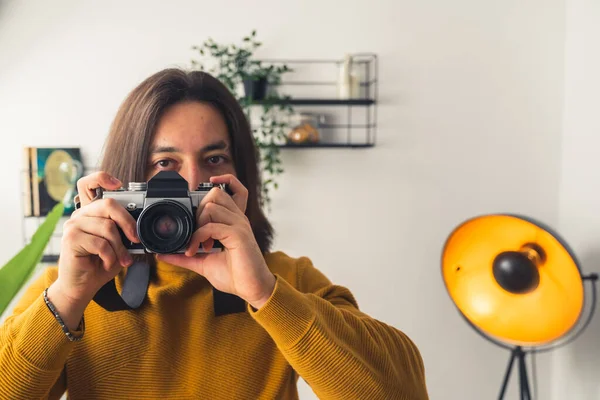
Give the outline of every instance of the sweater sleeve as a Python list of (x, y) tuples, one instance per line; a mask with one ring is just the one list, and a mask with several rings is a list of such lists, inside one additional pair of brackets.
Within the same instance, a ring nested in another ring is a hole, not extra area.
[(334, 285), (304, 257), (299, 259), (296, 289), (276, 273), (276, 286), (271, 298), (258, 310), (249, 309), (250, 314), (270, 335), (295, 371), (309, 384), (317, 396), (322, 399), (379, 399), (428, 400), (423, 361), (415, 344), (402, 332), (359, 311), (356, 301), (350, 291), (343, 287)]
[(47, 268), (42, 275), (29, 286), (15, 307), (13, 312), (0, 327), (0, 386), (0, 398), (21, 399), (58, 399), (64, 394), (66, 387), (63, 371), (65, 363), (74, 343), (69, 341), (44, 301), (42, 293), (56, 278), (56, 268)]

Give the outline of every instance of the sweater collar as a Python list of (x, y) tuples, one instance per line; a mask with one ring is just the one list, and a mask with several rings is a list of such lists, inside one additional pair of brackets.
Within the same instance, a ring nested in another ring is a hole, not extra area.
[[(110, 312), (136, 309), (142, 305), (146, 295), (149, 283), (150, 267), (146, 262), (140, 262), (133, 268), (126, 273), (121, 294), (118, 293), (114, 279), (105, 284), (95, 296), (94, 301), (103, 308)], [(247, 305), (245, 301), (239, 297), (231, 294), (219, 291), (213, 287), (213, 294), (214, 312), (216, 317), (238, 313), (245, 312)], [(160, 261), (156, 261), (156, 268), (158, 273), (162, 272), (182, 274), (197, 274), (187, 269)]]

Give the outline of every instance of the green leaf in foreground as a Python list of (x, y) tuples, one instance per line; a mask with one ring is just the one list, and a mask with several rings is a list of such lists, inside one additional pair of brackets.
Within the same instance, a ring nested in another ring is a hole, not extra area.
[(28, 280), (41, 260), (44, 251), (55, 230), (57, 223), (63, 215), (64, 209), (63, 203), (59, 202), (50, 212), (42, 223), (33, 235), (29, 244), (25, 247), (3, 266), (0, 269), (0, 315), (2, 315), (12, 300), (17, 294)]

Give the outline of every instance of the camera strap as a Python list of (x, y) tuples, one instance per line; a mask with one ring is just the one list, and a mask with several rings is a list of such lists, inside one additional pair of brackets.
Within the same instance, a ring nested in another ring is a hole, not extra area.
[(105, 284), (95, 295), (94, 300), (98, 305), (111, 312), (125, 310), (130, 310), (138, 308), (142, 303), (145, 298), (149, 282), (150, 271), (150, 267), (145, 261), (136, 261), (127, 269), (127, 273), (125, 277), (121, 294), (118, 293), (114, 279)]
[[(121, 294), (118, 293), (114, 279), (105, 284), (96, 294), (93, 300), (104, 309), (111, 312), (127, 310), (131, 310), (139, 308), (145, 299), (149, 283), (150, 271), (150, 266), (145, 261), (137, 261), (129, 267), (128, 267)], [(219, 316), (243, 312), (246, 310), (246, 302), (239, 297), (231, 294), (219, 291), (213, 287), (213, 299), (215, 316)]]

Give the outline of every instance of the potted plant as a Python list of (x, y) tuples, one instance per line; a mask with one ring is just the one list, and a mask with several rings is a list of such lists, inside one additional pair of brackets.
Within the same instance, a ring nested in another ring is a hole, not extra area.
[(191, 60), (192, 67), (208, 72), (225, 84), (236, 97), (248, 118), (252, 124), (252, 109), (260, 106), (261, 115), (257, 126), (253, 127), (253, 135), (261, 156), (261, 170), (263, 174), (263, 184), (262, 191), (263, 205), (270, 206), (270, 200), (269, 189), (278, 187), (275, 177), (284, 172), (281, 161), (279, 144), (285, 143), (288, 126), (288, 116), (293, 112), (293, 108), (287, 103), (288, 97), (279, 95), (275, 89), (281, 82), (282, 75), (292, 70), (285, 64), (266, 63), (255, 58), (255, 52), (263, 44), (256, 39), (256, 29), (239, 43), (221, 44), (209, 38), (199, 46), (195, 46), (191, 48), (199, 53), (201, 60)]

